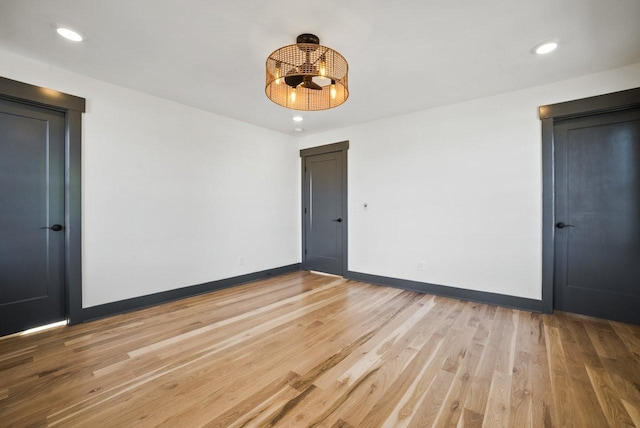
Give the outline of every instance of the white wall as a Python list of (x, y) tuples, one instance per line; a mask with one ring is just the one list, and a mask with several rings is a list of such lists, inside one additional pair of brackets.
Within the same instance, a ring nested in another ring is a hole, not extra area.
[[(83, 117), (83, 203), (83, 306), (87, 307), (300, 262), (299, 184), (298, 180), (299, 158), (294, 139), (288, 136), (72, 73), (0, 50), (0, 76), (54, 89), (87, 98), (87, 111)], [(238, 262), (239, 255), (245, 259), (241, 267)]]
[[(640, 86), (640, 63), (632, 66), (547, 85), (386, 119), (301, 138), (298, 145), (301, 149), (349, 139), (349, 269), (353, 271), (541, 300), (541, 126), (538, 116), (538, 106), (622, 90)], [(420, 261), (425, 261), (425, 270), (420, 270)], [(365, 97), (369, 94), (351, 94)]]

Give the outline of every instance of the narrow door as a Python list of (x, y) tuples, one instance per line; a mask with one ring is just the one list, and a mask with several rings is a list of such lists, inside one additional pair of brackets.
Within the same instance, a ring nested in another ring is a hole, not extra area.
[(345, 181), (343, 169), (343, 151), (304, 157), (305, 173), (303, 194), (305, 231), (304, 248), (304, 268), (343, 276), (343, 260), (344, 254), (343, 231), (345, 224), (343, 192)]
[(554, 129), (555, 153), (556, 204), (554, 305), (557, 309), (631, 323), (640, 324), (640, 110), (636, 109), (562, 121), (557, 123)]
[(64, 114), (0, 99), (0, 336), (64, 319)]

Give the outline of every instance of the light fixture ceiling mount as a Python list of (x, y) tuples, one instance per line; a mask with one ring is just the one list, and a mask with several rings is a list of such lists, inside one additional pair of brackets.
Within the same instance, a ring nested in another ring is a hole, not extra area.
[(315, 34), (300, 34), (296, 40), (296, 44), (282, 47), (273, 52), (266, 60), (266, 80), (265, 93), (270, 100), (281, 106), (297, 110), (309, 111), (329, 109), (340, 105), (346, 101), (349, 95), (348, 86), (348, 64), (345, 58), (333, 49), (320, 45), (320, 40)]

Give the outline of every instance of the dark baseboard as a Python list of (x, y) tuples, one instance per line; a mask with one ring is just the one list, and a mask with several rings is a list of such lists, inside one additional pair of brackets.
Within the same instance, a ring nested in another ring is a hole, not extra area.
[(229, 278), (223, 279), (202, 284), (184, 287), (129, 299), (104, 304), (81, 309), (80, 317), (70, 320), (70, 325), (115, 315), (156, 305), (230, 287), (279, 275), (300, 270), (300, 263), (289, 265)]
[(476, 302), (541, 313), (543, 310), (542, 302), (543, 301), (494, 293), (463, 289), (453, 287), (395, 278), (350, 271), (343, 276), (348, 279), (397, 288), (465, 300)]
[[(210, 282), (166, 291), (81, 309), (80, 316), (70, 320), (70, 324), (75, 324), (128, 312), (230, 287), (300, 270), (300, 263), (294, 264)], [(542, 312), (542, 301), (494, 293), (469, 290), (446, 286), (350, 271), (343, 276), (348, 279), (386, 286), (466, 300), (535, 312)]]

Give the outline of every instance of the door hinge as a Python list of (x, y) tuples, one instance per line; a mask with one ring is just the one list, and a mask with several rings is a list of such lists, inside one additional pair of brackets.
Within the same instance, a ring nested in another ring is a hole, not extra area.
[(307, 211), (307, 208), (304, 208), (304, 212), (306, 215)]

